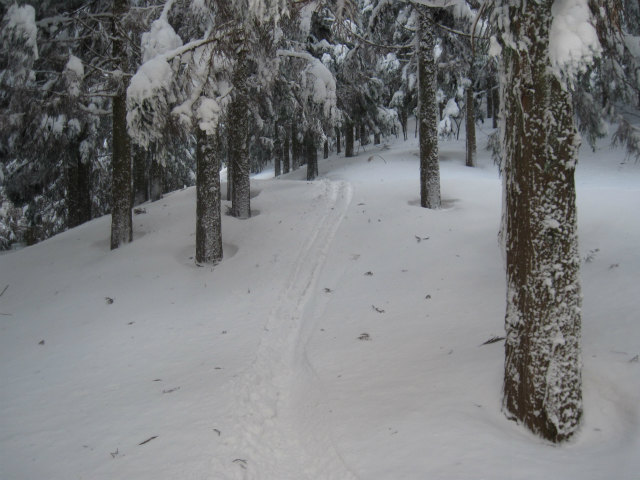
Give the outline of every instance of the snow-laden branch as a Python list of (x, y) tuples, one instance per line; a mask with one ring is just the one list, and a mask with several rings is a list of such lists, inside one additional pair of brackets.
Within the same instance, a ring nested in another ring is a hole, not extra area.
[(311, 98), (313, 102), (323, 107), (323, 113), (326, 118), (333, 119), (337, 113), (337, 103), (336, 82), (334, 76), (326, 66), (318, 59), (306, 52), (279, 49), (276, 54), (280, 57), (284, 57), (299, 58), (309, 63), (303, 72), (305, 74), (302, 79), (301, 86), (303, 89), (303, 96), (306, 98)]

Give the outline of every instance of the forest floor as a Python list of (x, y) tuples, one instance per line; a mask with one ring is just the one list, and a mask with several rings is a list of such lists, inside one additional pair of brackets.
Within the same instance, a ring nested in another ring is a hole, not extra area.
[(583, 301), (584, 419), (578, 435), (564, 446), (552, 446), (505, 418), (500, 409), (504, 343), (487, 341), (503, 335), (505, 276), (497, 235), (501, 216), (501, 181), (485, 147), (486, 137), (481, 128), (477, 168), (464, 167), (464, 141), (443, 141), (440, 146), (443, 206), (439, 211), (419, 208), (418, 147), (415, 138), (362, 148), (354, 159), (337, 155), (320, 161), (320, 179), (306, 183), (304, 168), (275, 180), (268, 171), (252, 179), (252, 219), (223, 218), (224, 260), (214, 268), (194, 265), (195, 190), (191, 188), (169, 194), (134, 217), (135, 241), (115, 251), (109, 251), (109, 217), (97, 219), (32, 247), (0, 256), (0, 310), (0, 480), (146, 479), (381, 480), (467, 479), (636, 480), (640, 469), (640, 297), (637, 284), (640, 277), (640, 166), (603, 142), (595, 152), (583, 147), (577, 178)]

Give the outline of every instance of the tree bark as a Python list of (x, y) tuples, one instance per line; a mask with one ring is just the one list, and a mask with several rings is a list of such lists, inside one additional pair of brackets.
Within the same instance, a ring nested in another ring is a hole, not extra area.
[(242, 47), (238, 53), (238, 58), (233, 77), (234, 97), (229, 108), (229, 122), (230, 150), (229, 155), (233, 165), (232, 170), (232, 205), (231, 212), (234, 217), (244, 219), (251, 217), (250, 200), (250, 165), (247, 145), (248, 141), (248, 94), (247, 83), (249, 66), (246, 52)]
[(291, 126), (291, 143), (292, 165), (292, 169), (296, 170), (300, 167), (301, 161), (301, 147), (300, 143), (298, 139), (297, 122), (296, 116), (294, 116), (294, 120)]
[(345, 136), (345, 157), (354, 157), (354, 127), (353, 123), (347, 121), (344, 128)]
[(164, 167), (158, 160), (157, 155), (153, 154), (150, 164), (149, 183), (149, 199), (153, 202), (161, 199), (164, 192)]
[(233, 185), (233, 159), (234, 157), (231, 152), (232, 142), (232, 136), (228, 128), (226, 129), (227, 135), (228, 144), (227, 165), (227, 180), (226, 201), (232, 201)]
[(329, 145), (328, 140), (325, 140), (323, 146), (323, 158), (326, 159), (328, 158), (329, 154)]
[(78, 144), (69, 149), (69, 158), (66, 168), (67, 196), (67, 227), (72, 228), (88, 221), (91, 219), (91, 178), (90, 180), (91, 167), (88, 162), (83, 162), (79, 150), (79, 144)]
[(149, 184), (147, 164), (147, 157), (148, 155), (146, 151), (139, 147), (134, 147), (133, 164), (133, 206), (138, 205), (149, 200)]
[(337, 154), (340, 154), (341, 152), (341, 137), (340, 139), (341, 133), (339, 127), (335, 127), (336, 143)]
[(360, 144), (361, 146), (368, 145), (369, 143), (369, 137), (367, 128), (365, 124), (366, 123), (361, 123), (360, 126), (360, 136), (359, 134), (360, 140)]
[(499, 89), (494, 87), (492, 90), (492, 95), (493, 99), (492, 103), (493, 107), (492, 124), (493, 129), (498, 128), (498, 119), (500, 112), (500, 96)]
[(503, 410), (508, 417), (522, 423), (534, 432), (553, 442), (565, 441), (576, 431), (582, 414), (580, 341), (581, 309), (574, 175), (580, 141), (573, 120), (571, 95), (551, 71), (548, 58), (548, 43), (552, 1), (525, 2), (508, 6), (511, 20), (508, 30), (501, 32), (503, 50), (501, 101), (503, 136), (504, 228), (507, 286), (505, 361), (503, 393)]
[(284, 137), (283, 148), (283, 173), (286, 174), (290, 172), (290, 146), (289, 135), (285, 130), (283, 137)]
[(196, 127), (196, 137), (197, 141), (196, 154), (197, 171), (196, 178), (196, 254), (195, 258), (197, 263), (216, 264), (223, 258), (221, 227), (220, 161), (217, 135), (208, 135), (198, 127)]
[(307, 180), (309, 181), (313, 180), (317, 177), (318, 173), (318, 163), (317, 150), (313, 136), (313, 135), (310, 131), (306, 131), (304, 138), (304, 147), (307, 166)]
[[(472, 167), (476, 167), (476, 138), (475, 119), (474, 96), (474, 90), (471, 84), (466, 90), (466, 162), (466, 166)], [(470, 77), (473, 78), (473, 73)]]
[(274, 152), (273, 156), (274, 162), (274, 176), (278, 178), (281, 174), (282, 162), (282, 143), (280, 139), (279, 130), (276, 123), (275, 129), (275, 133)]
[[(126, 126), (126, 92), (128, 80), (123, 74), (117, 81), (117, 88), (112, 100), (112, 164), (111, 249), (115, 249), (122, 245), (132, 241), (132, 221), (131, 204), (132, 200), (131, 187), (131, 166), (130, 143)], [(119, 23), (126, 12), (128, 2), (124, 0), (114, 0), (113, 5), (112, 32), (112, 54), (116, 62), (116, 68), (126, 73), (126, 53), (124, 33), (120, 29)]]
[(437, 69), (434, 54), (435, 44), (434, 25), (434, 9), (424, 7), (419, 9), (418, 46), (418, 78), (419, 100), (418, 104), (420, 157), (420, 184), (421, 206), (427, 208), (435, 209), (439, 208), (441, 203), (440, 190), (440, 176), (438, 156), (436, 83)]

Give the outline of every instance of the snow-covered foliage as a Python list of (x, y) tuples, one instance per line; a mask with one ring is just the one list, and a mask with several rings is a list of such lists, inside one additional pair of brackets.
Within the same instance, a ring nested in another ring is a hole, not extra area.
[(594, 58), (600, 54), (601, 49), (596, 30), (592, 23), (588, 0), (555, 0), (551, 9), (553, 18), (549, 33), (549, 58), (556, 74), (563, 78), (573, 79), (577, 74), (586, 70), (593, 62)]
[(182, 39), (178, 36), (173, 28), (168, 22), (165, 17), (162, 17), (152, 23), (150, 31), (143, 33), (141, 39), (142, 61), (144, 64), (158, 56), (174, 50), (183, 45)]
[(127, 91), (127, 104), (128, 108), (127, 121), (129, 133), (134, 141), (145, 148), (162, 138), (168, 120), (171, 104), (176, 100), (172, 93), (173, 83), (173, 71), (167, 61), (159, 55), (144, 63), (132, 78)]
[(19, 6), (16, 2), (9, 7), (5, 19), (5, 36), (11, 37), (11, 41), (17, 43), (23, 43), (31, 52), (34, 59), (38, 59), (37, 32), (37, 28), (35, 20), (35, 9), (30, 5)]

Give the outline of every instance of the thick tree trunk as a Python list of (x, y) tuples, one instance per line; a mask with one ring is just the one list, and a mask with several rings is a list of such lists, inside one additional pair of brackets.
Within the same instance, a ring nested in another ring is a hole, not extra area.
[(313, 180), (317, 177), (318, 173), (318, 163), (317, 150), (313, 136), (313, 135), (310, 131), (306, 131), (304, 138), (304, 142), (305, 158), (307, 165), (307, 180), (309, 181)]
[(476, 167), (476, 138), (475, 119), (474, 96), (473, 86), (471, 84), (466, 90), (466, 162), (466, 166), (472, 167)]
[(418, 33), (419, 37), (418, 50), (418, 79), (419, 99), (418, 103), (420, 158), (420, 184), (421, 206), (427, 208), (435, 209), (439, 208), (441, 203), (440, 190), (440, 176), (438, 156), (436, 86), (437, 68), (434, 55), (435, 43), (435, 37), (434, 12), (432, 8), (420, 8)]
[(232, 191), (232, 207), (231, 212), (234, 217), (245, 219), (251, 217), (250, 200), (250, 165), (247, 145), (248, 141), (248, 94), (247, 87), (248, 69), (247, 52), (241, 50), (238, 55), (237, 63), (233, 78), (233, 82), (235, 94), (229, 109), (229, 120), (230, 150), (229, 154), (233, 166), (232, 171), (233, 186)]
[(208, 135), (196, 126), (197, 147), (196, 154), (197, 171), (196, 178), (196, 195), (197, 199), (196, 210), (196, 263), (216, 264), (223, 258), (221, 231), (220, 163), (218, 143), (215, 135)]
[(354, 157), (354, 125), (350, 122), (346, 122), (344, 127), (345, 137), (345, 157)]
[[(126, 101), (127, 77), (123, 75), (117, 82), (117, 88), (112, 100), (112, 164), (111, 249), (115, 249), (122, 245), (132, 241), (132, 219), (131, 206), (132, 196), (131, 182), (132, 178), (131, 169), (130, 143), (126, 126)], [(112, 32), (112, 55), (121, 71), (126, 73), (126, 54), (124, 33), (121, 31), (119, 23), (127, 10), (128, 0), (114, 0), (113, 5)]]
[(336, 150), (337, 154), (340, 154), (341, 152), (341, 137), (340, 139), (341, 133), (339, 127), (335, 127), (336, 143)]
[[(523, 423), (531, 430), (554, 442), (565, 440), (576, 431), (582, 414), (580, 343), (581, 303), (575, 198), (574, 171), (578, 156), (579, 140), (573, 121), (571, 96), (554, 75), (548, 63), (548, 37), (551, 18), (551, 0), (527, 3), (510, 7), (510, 30), (500, 32), (510, 40), (503, 43), (503, 82), (501, 89), (502, 126), (503, 130), (504, 230), (507, 270), (507, 291), (505, 361), (503, 409), (508, 417)], [(522, 45), (522, 50), (513, 49), (512, 45)]]

